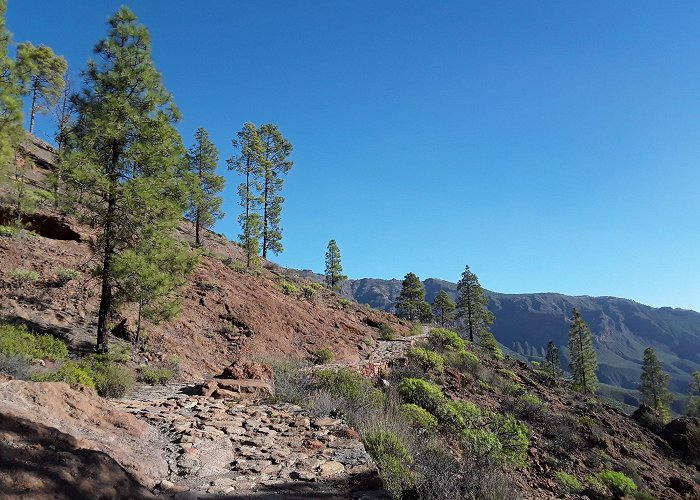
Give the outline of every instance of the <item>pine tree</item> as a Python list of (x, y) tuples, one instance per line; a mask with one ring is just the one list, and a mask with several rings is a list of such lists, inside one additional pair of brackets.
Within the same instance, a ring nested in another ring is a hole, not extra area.
[(156, 323), (171, 319), (179, 313), (182, 299), (175, 292), (186, 284), (186, 278), (191, 272), (196, 264), (197, 260), (184, 244), (177, 241), (172, 235), (174, 227), (170, 223), (169, 227), (152, 226), (143, 231), (136, 245), (116, 256), (114, 262), (114, 275), (117, 286), (116, 301), (137, 303), (137, 315), (135, 345), (139, 345), (142, 332), (142, 319), (147, 319)]
[(201, 246), (201, 230), (212, 226), (217, 219), (221, 219), (224, 215), (221, 209), (222, 200), (218, 193), (222, 191), (224, 186), (224, 178), (215, 173), (219, 157), (218, 151), (213, 143), (209, 139), (208, 132), (203, 128), (198, 128), (195, 134), (195, 143), (189, 151), (188, 158), (188, 170), (186, 177), (189, 190), (189, 197), (186, 218), (195, 224), (195, 242), (196, 246)]
[(258, 210), (262, 202), (259, 192), (262, 188), (261, 180), (263, 176), (262, 163), (263, 145), (258, 130), (254, 124), (246, 123), (241, 131), (237, 133), (238, 139), (232, 141), (233, 146), (239, 149), (240, 154), (227, 160), (229, 170), (234, 170), (245, 178), (238, 188), (239, 202), (244, 211), (237, 217), (242, 230), (240, 240), (246, 255), (246, 264), (248, 269), (258, 268), (259, 261), (260, 241), (262, 225)]
[(691, 381), (689, 387), (689, 396), (687, 414), (692, 417), (700, 418), (700, 371), (695, 371), (692, 375)]
[(60, 190), (62, 182), (64, 166), (63, 163), (66, 142), (72, 125), (73, 117), (73, 108), (71, 103), (72, 85), (70, 75), (67, 70), (64, 76), (64, 86), (62, 90), (57, 104), (53, 109), (54, 117), (56, 125), (57, 160), (54, 171), (49, 174), (48, 180), (52, 190), (54, 201), (54, 208), (61, 209), (68, 206), (68, 200), (64, 200), (61, 204)]
[(259, 133), (263, 148), (261, 162), (263, 176), (262, 183), (262, 257), (267, 259), (267, 250), (279, 255), (284, 250), (282, 245), (281, 211), (284, 199), (280, 194), (283, 183), (282, 175), (286, 175), (293, 165), (292, 161), (287, 158), (292, 150), (292, 145), (282, 135), (275, 124), (267, 124), (260, 127)]
[(341, 282), (347, 280), (347, 276), (342, 275), (343, 268), (342, 267), (340, 252), (335, 240), (330, 240), (328, 244), (325, 260), (326, 265), (325, 270), (326, 282), (329, 288), (333, 290), (339, 290)]
[(489, 300), (480, 284), (476, 275), (472, 273), (468, 264), (457, 285), (457, 293), (456, 316), (460, 320), (465, 331), (468, 335), (471, 342), (474, 342), (474, 337), (481, 337), (489, 331), (489, 326), (494, 322), (494, 315), (488, 310), (487, 305)]
[(410, 272), (405, 275), (400, 293), (396, 301), (395, 307), (397, 316), (410, 321), (417, 321), (428, 322), (432, 320), (432, 313), (429, 305), (425, 300), (425, 288), (417, 276), (414, 273)]
[(432, 308), (435, 319), (439, 326), (445, 327), (451, 323), (454, 317), (454, 313), (456, 306), (454, 302), (450, 297), (445, 290), (440, 290), (436, 296), (432, 304)]
[(105, 353), (108, 349), (107, 335), (114, 304), (113, 287), (117, 284), (114, 266), (116, 258), (126, 251), (134, 248), (156, 222), (162, 227), (168, 227), (167, 221), (180, 221), (185, 202), (185, 193), (178, 173), (184, 169), (185, 153), (181, 140), (173, 126), (179, 115), (152, 62), (150, 37), (146, 28), (137, 22), (135, 14), (123, 6), (109, 21), (109, 35), (95, 46), (95, 55), (99, 59), (90, 61), (84, 73), (83, 91), (72, 99), (78, 116), (68, 141), (70, 152), (66, 159), (68, 181), (82, 190), (83, 211), (97, 230), (97, 237), (94, 249), (100, 264), (97, 270), (101, 283), (97, 330), (97, 350)]
[(543, 369), (551, 384), (555, 385), (558, 379), (562, 376), (562, 372), (560, 360), (559, 350), (551, 339), (549, 340), (543, 366)]
[(9, 58), (7, 50), (12, 38), (5, 25), (5, 16), (7, 5), (7, 0), (0, 0), (0, 177), (4, 177), (7, 165), (12, 161), (16, 146), (22, 135), (22, 118), (20, 92), (21, 91), (14, 68), (14, 62)]
[(639, 389), (641, 402), (651, 407), (656, 413), (665, 418), (669, 416), (668, 405), (670, 404), (671, 398), (668, 389), (669, 376), (664, 372), (662, 364), (658, 361), (654, 348), (648, 348), (644, 351)]
[(597, 383), (596, 373), (597, 365), (597, 360), (596, 353), (593, 347), (593, 343), (591, 331), (577, 309), (573, 308), (573, 316), (569, 332), (569, 339), (568, 346), (570, 359), (569, 364), (572, 372), (574, 389), (585, 394), (594, 394), (596, 389)]
[(57, 104), (65, 85), (64, 76), (67, 70), (67, 61), (61, 56), (57, 56), (52, 49), (44, 45), (35, 46), (29, 42), (25, 42), (18, 45), (16, 66), (18, 77), (21, 83), (23, 95), (31, 95), (29, 132), (33, 133), (36, 113), (49, 113)]

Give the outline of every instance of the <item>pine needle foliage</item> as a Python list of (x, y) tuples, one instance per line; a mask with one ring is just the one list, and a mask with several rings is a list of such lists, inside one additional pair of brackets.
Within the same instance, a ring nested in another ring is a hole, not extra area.
[(263, 175), (262, 164), (263, 145), (257, 127), (251, 123), (245, 123), (241, 131), (237, 133), (237, 138), (232, 141), (233, 146), (239, 150), (239, 154), (227, 160), (229, 170), (234, 170), (243, 177), (243, 181), (238, 187), (239, 203), (243, 210), (237, 219), (241, 227), (240, 241), (246, 255), (246, 267), (251, 270), (258, 267), (259, 263), (261, 231), (262, 227), (261, 218), (258, 210), (262, 202), (260, 191), (262, 187), (261, 179)]
[(261, 228), (262, 240), (262, 257), (266, 259), (268, 250), (277, 255), (283, 251), (282, 241), (281, 213), (284, 200), (280, 193), (283, 185), (283, 176), (287, 174), (294, 164), (288, 158), (292, 150), (292, 145), (287, 139), (283, 137), (277, 126), (273, 124), (263, 124), (258, 131), (262, 145), (261, 167), (263, 176), (261, 196), (262, 208)]
[(639, 389), (641, 402), (649, 406), (659, 415), (663, 418), (667, 418), (669, 415), (668, 407), (671, 401), (671, 397), (668, 388), (669, 376), (664, 372), (662, 364), (658, 360), (654, 349), (650, 347), (644, 350)]
[(425, 300), (425, 289), (418, 276), (411, 272), (405, 275), (400, 293), (396, 301), (396, 315), (401, 318), (411, 321), (417, 321), (428, 322), (432, 320), (432, 312), (429, 305)]
[(210, 229), (216, 221), (222, 218), (224, 214), (221, 209), (222, 199), (218, 194), (223, 190), (225, 181), (223, 177), (216, 174), (216, 170), (219, 159), (218, 150), (210, 139), (207, 131), (203, 128), (198, 128), (194, 136), (195, 142), (188, 152), (188, 170), (185, 177), (189, 193), (187, 209), (185, 213), (186, 218), (195, 224), (195, 244), (199, 247), (202, 243), (202, 229)]
[[(97, 274), (101, 281), (96, 347), (99, 352), (106, 352), (110, 319), (115, 305), (113, 290), (116, 285), (115, 260), (126, 251), (134, 249), (150, 231), (169, 231), (181, 218), (185, 203), (185, 192), (181, 174), (185, 167), (185, 150), (173, 124), (179, 119), (179, 114), (154, 65), (151, 55), (151, 42), (149, 32), (128, 8), (122, 7), (108, 20), (109, 28), (107, 36), (94, 47), (95, 59), (91, 60), (83, 74), (83, 90), (72, 98), (77, 117), (67, 140), (66, 177), (73, 190), (80, 192), (81, 211), (96, 229), (97, 237), (93, 249), (99, 262)], [(151, 227), (157, 220), (158, 228)]]
[(325, 259), (326, 268), (325, 269), (326, 285), (333, 290), (339, 290), (342, 282), (347, 280), (347, 276), (342, 274), (343, 269), (342, 267), (340, 251), (338, 246), (335, 240), (330, 240), (328, 244)]
[(17, 49), (16, 70), (21, 86), (23, 95), (31, 96), (29, 132), (33, 133), (35, 121), (36, 113), (48, 114), (58, 103), (65, 85), (65, 76), (68, 66), (66, 60), (61, 56), (56, 55), (52, 49), (44, 45), (35, 46), (30, 42), (25, 42), (18, 45)]
[(552, 340), (549, 340), (545, 357), (544, 362), (542, 367), (545, 374), (549, 380), (550, 384), (555, 385), (562, 374), (559, 350)]
[(5, 19), (7, 4), (7, 0), (0, 0), (0, 176), (4, 176), (8, 165), (12, 161), (17, 144), (22, 136), (22, 115), (20, 94), (21, 90), (16, 74), (14, 61), (8, 55), (8, 47), (11, 42), (11, 35), (6, 28)]
[(469, 266), (467, 265), (457, 285), (457, 291), (458, 295), (456, 307), (456, 314), (461, 324), (464, 331), (468, 336), (470, 341), (474, 342), (475, 337), (482, 337), (488, 332), (490, 326), (494, 320), (494, 315), (488, 310), (487, 305), (489, 300), (480, 284), (477, 276), (471, 271)]
[(597, 366), (597, 357), (594, 349), (591, 331), (578, 310), (574, 308), (572, 314), (568, 346), (570, 359), (569, 364), (572, 373), (574, 389), (586, 395), (592, 395), (596, 392), (597, 382), (596, 372)]
[(432, 308), (435, 320), (438, 325), (443, 328), (451, 324), (454, 318), (454, 314), (456, 305), (445, 290), (440, 290), (436, 296), (432, 304)]

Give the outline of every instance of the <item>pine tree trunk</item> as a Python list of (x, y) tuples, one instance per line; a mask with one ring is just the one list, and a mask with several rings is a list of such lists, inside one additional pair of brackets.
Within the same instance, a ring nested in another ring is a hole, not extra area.
[(137, 324), (135, 342), (134, 341), (135, 346), (138, 346), (140, 342), (141, 324), (142, 316), (143, 298), (140, 298), (139, 301), (138, 309)]
[(474, 342), (473, 328), (472, 311), (471, 296), (470, 292), (471, 290), (471, 286), (467, 285), (467, 302), (468, 322), (468, 326), (469, 332), (470, 342)]
[(582, 382), (583, 390), (584, 394), (588, 394), (588, 389), (586, 379), (586, 373), (585, 362), (583, 354), (583, 333), (581, 327), (578, 328), (579, 352), (580, 366)]
[(196, 246), (201, 246), (200, 233), (200, 210), (201, 209), (197, 208), (195, 222), (195, 242)]
[(268, 208), (269, 184), (268, 175), (266, 171), (265, 178), (264, 194), (263, 221), (263, 235), (262, 256), (264, 260), (267, 254), (268, 236)]
[(105, 227), (104, 228), (104, 253), (101, 280), (102, 278), (101, 294), (98, 314), (97, 337), (96, 350), (101, 353), (108, 353), (108, 323), (112, 305), (112, 290), (110, 282), (112, 271), (112, 261), (114, 250), (114, 219), (116, 212), (116, 197), (114, 192), (114, 188), (117, 182), (116, 176), (117, 164), (119, 157), (119, 149), (117, 143), (112, 146), (112, 155), (109, 174), (110, 190), (108, 201)]
[(246, 189), (245, 212), (245, 217), (244, 242), (246, 250), (247, 264), (247, 268), (251, 269), (252, 258), (250, 218), (250, 159), (249, 156), (246, 160)]
[(30, 118), (29, 133), (33, 132), (35, 117), (36, 100), (38, 83), (35, 78), (35, 81), (33, 87), (32, 100), (30, 114)]

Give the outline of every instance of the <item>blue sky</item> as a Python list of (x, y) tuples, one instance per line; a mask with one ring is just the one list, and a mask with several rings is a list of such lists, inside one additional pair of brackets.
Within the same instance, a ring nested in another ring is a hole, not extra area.
[[(326, 243), (336, 238), (349, 277), (401, 277), (407, 272), (455, 281), (468, 263), (488, 289), (508, 293), (553, 291), (578, 295), (615, 295), (652, 305), (700, 309), (700, 6), (700, 2), (592, 1), (433, 2), (319, 1), (252, 2), (139, 0), (127, 3), (152, 32), (155, 61), (184, 116), (179, 128), (188, 146), (197, 127), (206, 127), (220, 150), (222, 172), (227, 178), (224, 207), (228, 215), (216, 228), (234, 239), (238, 233), (236, 189), (239, 179), (225, 169), (225, 159), (234, 154), (230, 141), (246, 121), (277, 124), (294, 146), (294, 167), (285, 181), (283, 219), (285, 252), (275, 259), (284, 266), (322, 270)], [(16, 41), (44, 42), (66, 57), (76, 73), (84, 67), (93, 46), (106, 32), (105, 19), (124, 2), (84, 0), (38, 1), (9, 0), (8, 23)], [(49, 125), (42, 120), (38, 134), (49, 134)]]

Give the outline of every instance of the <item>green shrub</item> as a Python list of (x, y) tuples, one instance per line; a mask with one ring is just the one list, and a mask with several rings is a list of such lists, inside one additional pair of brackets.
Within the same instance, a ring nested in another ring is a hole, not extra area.
[(481, 363), (478, 357), (470, 351), (465, 350), (458, 352), (445, 352), (444, 357), (445, 363), (450, 366), (462, 371), (474, 374), (478, 369)]
[(649, 492), (644, 490), (641, 490), (634, 493), (633, 496), (636, 500), (659, 500), (654, 495)]
[(292, 296), (297, 296), (299, 293), (299, 289), (295, 284), (291, 282), (286, 280), (282, 280), (280, 283), (280, 286), (284, 294)]
[(422, 379), (414, 378), (405, 378), (399, 385), (399, 393), (407, 402), (416, 404), (431, 412), (437, 412), (443, 405), (447, 403), (447, 400), (439, 386), (431, 382)]
[(60, 267), (56, 271), (57, 276), (59, 284), (65, 284), (73, 280), (79, 280), (82, 276), (81, 272), (75, 269), (65, 268)]
[(425, 371), (431, 371), (439, 374), (444, 372), (444, 358), (439, 354), (421, 347), (411, 349), (408, 353), (408, 359)]
[(613, 494), (617, 498), (631, 494), (637, 491), (637, 487), (633, 480), (628, 477), (623, 473), (609, 470), (605, 470), (597, 474), (596, 476)]
[(123, 397), (134, 384), (136, 378), (132, 370), (119, 364), (112, 363), (106, 365), (100, 372), (91, 372), (95, 381), (97, 391), (102, 397), (109, 398), (118, 398)]
[(489, 428), (497, 437), (503, 448), (503, 458), (507, 462), (517, 466), (525, 466), (527, 459), (527, 451), (529, 444), (527, 427), (519, 422), (511, 415), (494, 414), (489, 417), (490, 423)]
[(379, 408), (383, 406), (385, 399), (384, 393), (379, 389), (373, 386), (369, 380), (365, 379), (358, 373), (347, 370), (319, 370), (314, 373), (314, 383), (317, 388), (324, 389), (336, 397), (341, 397), (352, 411), (362, 408)]
[(400, 413), (410, 424), (413, 427), (431, 432), (435, 431), (438, 425), (438, 421), (436, 417), (423, 408), (415, 404), (409, 403), (401, 405)]
[(379, 429), (367, 431), (362, 438), (365, 448), (377, 465), (386, 489), (390, 491), (393, 498), (404, 498), (405, 493), (411, 490), (414, 484), (414, 479), (408, 466), (413, 462), (413, 458), (406, 444), (398, 435), (392, 432)]
[(346, 308), (350, 307), (353, 303), (353, 301), (347, 299), (341, 298), (339, 298), (337, 302), (342, 308)]
[(454, 433), (460, 433), (466, 430), (481, 426), (482, 420), (482, 414), (478, 407), (467, 401), (457, 401), (455, 402), (445, 402), (438, 407), (436, 414), (444, 428)]
[(314, 353), (315, 363), (318, 364), (324, 364), (331, 363), (334, 358), (334, 354), (330, 349), (326, 348), (320, 348)]
[(544, 404), (537, 396), (527, 393), (525, 393), (504, 402), (504, 406), (506, 410), (514, 415), (518, 418), (533, 423), (540, 422), (544, 416), (545, 410)]
[(315, 291), (319, 291), (322, 290), (326, 288), (324, 284), (319, 282), (310, 282), (308, 286)]
[(581, 493), (584, 489), (584, 485), (574, 476), (563, 471), (556, 471), (554, 474), (554, 478), (561, 486), (565, 492), (570, 493), (577, 494)]
[(502, 360), (504, 357), (503, 353), (498, 343), (492, 333), (487, 331), (486, 333), (481, 336), (479, 344), (493, 359), (498, 360)]
[(1, 225), (0, 226), (0, 236), (5, 237), (12, 237), (16, 235), (17, 233), (17, 228), (11, 226)]
[(304, 285), (302, 288), (302, 294), (304, 298), (309, 299), (313, 298), (317, 292), (317, 289), (316, 289), (310, 285)]
[(0, 323), (0, 353), (16, 355), (29, 359), (37, 359), (60, 360), (65, 359), (69, 353), (64, 342), (49, 335), (44, 335), (36, 336), (28, 332), (24, 325), (17, 326), (5, 323)]
[(115, 361), (115, 360), (124, 358), (124, 351), (114, 353), (89, 355), (81, 359), (79, 364), (92, 378), (95, 382), (95, 387), (100, 395), (107, 398), (118, 398), (124, 396), (126, 393), (136, 381), (136, 377), (133, 371)]
[(169, 368), (160, 366), (162, 367), (143, 367), (139, 368), (138, 377), (139, 381), (152, 385), (161, 384), (161, 385), (165, 384), (172, 379), (174, 375), (172, 370)]
[(465, 350), (466, 343), (456, 332), (443, 328), (433, 328), (430, 333), (430, 338), (433, 343), (446, 350), (459, 352)]
[(385, 341), (389, 341), (397, 339), (397, 334), (391, 325), (387, 323), (384, 323), (379, 326), (380, 335), (380, 339)]
[(32, 283), (38, 281), (40, 276), (37, 271), (30, 269), (21, 268), (17, 268), (12, 270), (10, 274), (13, 279), (20, 283)]
[(96, 388), (95, 380), (91, 377), (89, 373), (77, 363), (71, 361), (67, 361), (62, 363), (58, 369), (52, 372), (37, 373), (32, 376), (32, 380), (39, 382), (45, 382), (49, 381), (56, 382), (58, 381), (70, 384), (77, 384), (94, 389)]

